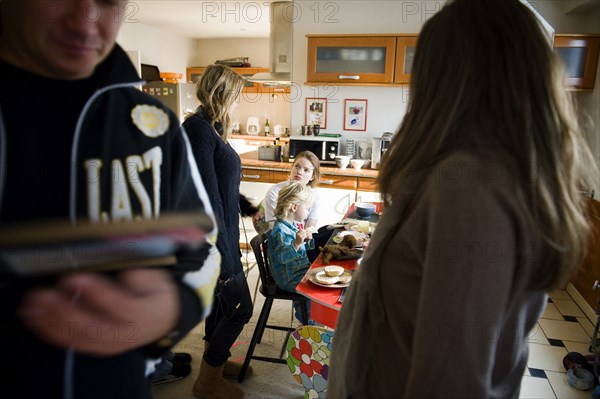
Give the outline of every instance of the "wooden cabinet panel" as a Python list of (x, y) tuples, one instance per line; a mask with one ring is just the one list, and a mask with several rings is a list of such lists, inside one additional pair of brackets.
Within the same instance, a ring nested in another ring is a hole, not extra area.
[(378, 187), (376, 183), (376, 180), (372, 178), (362, 178), (358, 177), (358, 183), (357, 190), (360, 191), (379, 192)]
[(568, 75), (567, 84), (571, 89), (579, 91), (593, 91), (596, 75), (600, 50), (600, 35), (572, 34), (556, 34), (554, 38), (554, 50), (564, 61)]
[(396, 46), (396, 37), (379, 35), (308, 35), (307, 72), (307, 82), (350, 83), (356, 84), (369, 83), (392, 83), (393, 81)]
[(354, 177), (345, 176), (327, 175), (322, 174), (321, 177), (319, 187), (324, 188), (334, 188), (352, 190), (356, 190), (357, 186), (357, 179)]
[(409, 36), (401, 36), (397, 37), (394, 82), (403, 84), (407, 84), (410, 82), (410, 78), (417, 40), (417, 35), (413, 35)]
[(242, 170), (242, 181), (251, 182), (273, 183), (278, 183), (285, 180), (289, 178), (289, 170), (285, 171), (269, 169), (260, 169), (248, 168), (244, 167)]

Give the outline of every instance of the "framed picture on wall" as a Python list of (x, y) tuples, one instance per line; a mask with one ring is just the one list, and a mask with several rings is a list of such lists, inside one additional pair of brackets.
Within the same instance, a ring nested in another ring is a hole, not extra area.
[(361, 131), (366, 131), (367, 115), (367, 99), (344, 99), (344, 130)]
[(305, 119), (305, 125), (312, 125), (319, 124), (321, 129), (325, 129), (327, 120), (327, 98), (306, 98)]

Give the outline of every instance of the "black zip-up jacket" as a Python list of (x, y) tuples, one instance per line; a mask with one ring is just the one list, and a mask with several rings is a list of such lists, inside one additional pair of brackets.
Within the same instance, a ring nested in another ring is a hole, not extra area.
[[(98, 66), (92, 77), (81, 81), (59, 81), (43, 78), (0, 61), (0, 224), (54, 218), (91, 221), (100, 223), (155, 218), (168, 212), (203, 210), (213, 214), (186, 136), (175, 115), (163, 103), (139, 91), (140, 80), (123, 50), (116, 46), (108, 58)], [(1, 360), (0, 373), (2, 379), (20, 391), (18, 397), (63, 398), (65, 352), (43, 343), (22, 326), (14, 313), (22, 295), (31, 286), (42, 285), (53, 279), (16, 279), (0, 274)], [(150, 346), (107, 359), (76, 354), (72, 379), (74, 398), (150, 398), (146, 366), (149, 359), (157, 357), (165, 348)], [(214, 286), (219, 274), (219, 257), (214, 248), (209, 245), (202, 249), (179, 254), (177, 264), (171, 269), (178, 281), (181, 306), (181, 316), (173, 344), (189, 332), (210, 310)], [(214, 243), (216, 230), (209, 234), (209, 241)]]

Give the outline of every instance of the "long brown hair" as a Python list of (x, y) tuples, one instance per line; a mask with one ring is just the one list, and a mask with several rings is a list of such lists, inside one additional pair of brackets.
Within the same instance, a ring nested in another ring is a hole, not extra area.
[(431, 166), (457, 148), (493, 148), (501, 150), (515, 161), (532, 217), (545, 241), (551, 248), (553, 263), (544, 265), (535, 287), (551, 291), (565, 283), (580, 264), (587, 244), (589, 227), (585, 217), (585, 201), (580, 192), (598, 183), (598, 171), (591, 153), (580, 131), (572, 102), (563, 85), (564, 70), (531, 11), (517, 0), (456, 0), (449, 3), (425, 23), (418, 39), (410, 85), (410, 98), (406, 115), (383, 160), (379, 183), (386, 202), (390, 207), (393, 195), (402, 183), (403, 177)]
[(207, 67), (197, 85), (196, 90), (197, 97), (201, 104), (205, 116), (209, 118), (214, 129), (216, 123), (221, 123), (223, 131), (221, 135), (223, 140), (227, 140), (228, 129), (231, 125), (232, 121), (229, 111), (232, 104), (236, 101), (244, 86), (245, 80), (243, 77), (228, 67), (214, 64)]

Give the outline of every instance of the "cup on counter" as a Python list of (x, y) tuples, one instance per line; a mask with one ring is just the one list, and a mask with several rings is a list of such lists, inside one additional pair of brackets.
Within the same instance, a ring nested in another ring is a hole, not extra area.
[(320, 133), (320, 126), (319, 124), (315, 124), (314, 126), (313, 124), (313, 132), (315, 136), (319, 135)]
[(347, 167), (350, 161), (350, 157), (348, 156), (336, 156), (335, 159), (336, 164), (340, 169), (345, 170)]

